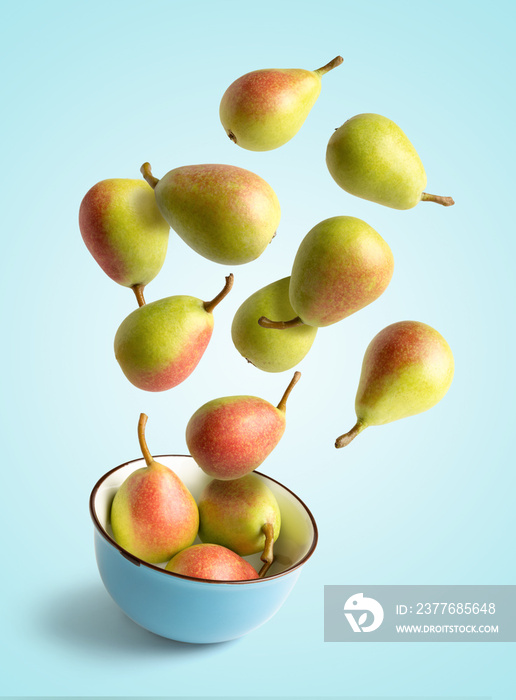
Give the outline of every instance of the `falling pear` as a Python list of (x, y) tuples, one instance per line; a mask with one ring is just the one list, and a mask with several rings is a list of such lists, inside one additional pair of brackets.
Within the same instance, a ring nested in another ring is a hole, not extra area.
[(149, 391), (163, 391), (176, 386), (187, 378), (197, 366), (211, 338), (214, 325), (213, 310), (231, 290), (233, 283), (233, 275), (229, 274), (226, 278), (225, 286), (217, 296), (209, 302), (190, 296), (183, 295), (173, 296), (142, 305), (126, 317), (119, 327), (115, 336), (114, 344), (115, 356), (122, 370), (131, 383), (141, 389)]
[(284, 330), (303, 325), (322, 327), (336, 323), (375, 301), (386, 289), (392, 277), (394, 266), (393, 256), (390, 248), (383, 238), (367, 223), (355, 217), (337, 216), (320, 222), (306, 235), (300, 245), (293, 264), (289, 288), (290, 304), (297, 315), (290, 318), (274, 318), (262, 317), (257, 321), (263, 328)]
[(427, 177), (422, 163), (414, 147), (400, 127), (389, 119), (381, 115), (368, 113), (352, 117), (333, 133), (327, 146), (326, 161), (330, 173), (338, 185), (350, 194), (393, 208), (403, 210), (412, 208), (422, 201), (430, 201), (446, 206), (454, 205), (454, 200), (450, 197), (430, 194), (424, 191), (427, 183)]
[(294, 137), (300, 129), (320, 94), (322, 76), (341, 64), (344, 60), (340, 55), (324, 66), (314, 71), (299, 69), (269, 69), (253, 71), (242, 76), (233, 82), (223, 95), (220, 106), (220, 119), (228, 136), (233, 142), (247, 150), (256, 151), (267, 151), (280, 147)]
[(100, 181), (89, 190), (81, 202), (79, 213), (79, 225), (82, 237), (90, 253), (108, 276), (121, 285), (132, 288), (138, 298), (142, 297), (144, 288), (159, 272), (164, 262), (167, 249), (170, 228), (158, 209), (152, 189), (147, 183), (140, 180), (115, 178)]
[(178, 167), (170, 171), (159, 180), (152, 175), (150, 163), (143, 163), (141, 171), (147, 183), (153, 187), (158, 208), (165, 220), (192, 249), (209, 260), (226, 265), (238, 265), (248, 263), (261, 255), (274, 237), (279, 224), (281, 211), (278, 199), (272, 187), (264, 180), (253, 172), (235, 166), (219, 164), (207, 164)]
[(277, 445), (284, 434), (286, 423), (285, 417), (287, 400), (293, 388), (302, 374), (296, 371), (277, 407), (260, 397), (244, 395), (223, 397), (211, 400), (199, 408), (191, 417), (186, 427), (186, 441), (191, 455), (204, 472), (217, 479), (226, 480), (237, 479), (254, 470), (263, 462)]
[(403, 321), (387, 326), (374, 337), (365, 352), (355, 406), (357, 421), (354, 427), (336, 440), (335, 447), (340, 448), (346, 446), (367, 427), (381, 425), (426, 411), (435, 405), (445, 396), (452, 382), (454, 371), (454, 359), (450, 347), (441, 334), (429, 325), (414, 321)]
[(289, 301), (289, 290), (290, 276), (267, 285), (254, 293), (243, 302), (235, 314), (231, 329), (232, 340), (239, 353), (250, 363), (259, 369), (268, 372), (283, 372), (296, 366), (308, 353), (315, 339), (317, 328), (301, 324), (287, 330), (280, 334), (273, 330), (262, 327), (258, 322), (261, 317), (289, 319), (297, 315)]

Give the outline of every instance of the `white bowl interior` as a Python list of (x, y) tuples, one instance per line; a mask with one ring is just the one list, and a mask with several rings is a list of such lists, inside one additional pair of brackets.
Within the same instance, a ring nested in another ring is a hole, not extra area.
[[(313, 543), (315, 535), (313, 523), (306, 508), (298, 498), (282, 485), (261, 474), (256, 474), (270, 488), (277, 500), (281, 512), (282, 520), (280, 535), (274, 546), (275, 561), (269, 570), (267, 577), (279, 574), (300, 562), (310, 549)], [(96, 515), (101, 525), (109, 536), (113, 538), (110, 522), (111, 503), (118, 488), (132, 472), (145, 466), (144, 460), (140, 459), (125, 465), (104, 478), (98, 489), (93, 506)], [(157, 456), (156, 460), (173, 470), (182, 480), (197, 502), (203, 489), (212, 480), (198, 466), (191, 456)], [(261, 565), (259, 553), (246, 558), (258, 569)], [(164, 569), (165, 563), (159, 565)], [(201, 541), (197, 538), (196, 543)]]

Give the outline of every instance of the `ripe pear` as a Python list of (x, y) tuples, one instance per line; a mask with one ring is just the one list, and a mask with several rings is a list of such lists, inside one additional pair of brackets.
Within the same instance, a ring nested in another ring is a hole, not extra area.
[(403, 210), (412, 208), (422, 201), (431, 201), (450, 207), (454, 202), (453, 198), (429, 194), (423, 191), (427, 183), (427, 177), (422, 163), (415, 149), (403, 131), (391, 119), (375, 114), (361, 114), (351, 118), (333, 133), (327, 146), (326, 161), (330, 173), (339, 186), (351, 194), (393, 208)]
[(169, 226), (160, 213), (151, 187), (141, 180), (125, 179), (106, 179), (93, 186), (87, 193), (81, 203), (79, 213), (79, 224), (82, 237), (89, 251), (106, 274), (121, 285), (132, 288), (140, 293), (143, 289), (159, 272), (163, 264), (167, 249), (169, 233)]
[(328, 64), (314, 71), (299, 69), (270, 69), (254, 71), (244, 75), (232, 83), (223, 95), (220, 106), (220, 119), (229, 138), (235, 143), (250, 151), (265, 151), (274, 149), (288, 142), (300, 129), (320, 94), (322, 76), (343, 62), (342, 57), (338, 56)]
[(368, 426), (381, 425), (426, 411), (439, 402), (447, 392), (452, 382), (454, 371), (454, 361), (451, 349), (440, 333), (427, 324), (414, 321), (403, 321), (387, 326), (374, 337), (366, 350), (355, 404), (357, 421), (352, 430), (338, 438), (335, 444), (337, 448), (344, 447)]
[(158, 563), (167, 561), (179, 551), (191, 545), (196, 538), (199, 520), (198, 509), (194, 499), (184, 484), (172, 470), (154, 460), (149, 451), (145, 438), (146, 415), (141, 413), (138, 426), (139, 443), (147, 466), (135, 471), (125, 480), (116, 493), (111, 506), (111, 525), (116, 542), (130, 553), (149, 563)]
[(338, 216), (320, 222), (303, 239), (294, 260), (289, 289), (290, 304), (298, 316), (281, 319), (259, 318), (259, 325), (271, 329), (291, 329), (302, 324), (318, 327), (331, 325), (358, 311), (374, 301), (385, 291), (393, 275), (394, 260), (389, 246), (375, 230), (362, 220), (347, 216)]
[(231, 550), (216, 544), (198, 544), (189, 547), (176, 554), (167, 564), (166, 570), (185, 576), (202, 579), (228, 581), (233, 581), (257, 579), (259, 575), (251, 564)]
[(172, 170), (159, 180), (153, 176), (149, 164), (145, 163), (140, 170), (148, 183), (154, 188), (156, 201), (160, 212), (170, 225), (189, 246), (205, 258), (221, 264), (239, 265), (252, 261), (261, 255), (274, 236), (280, 220), (280, 207), (276, 194), (267, 182), (252, 172), (235, 166), (215, 164), (184, 166)]
[(252, 364), (263, 371), (272, 372), (283, 372), (296, 366), (307, 354), (315, 339), (317, 328), (304, 325), (290, 328), (281, 334), (258, 325), (258, 321), (262, 316), (270, 318), (291, 318), (296, 315), (290, 303), (289, 296), (290, 277), (286, 277), (264, 287), (253, 294), (240, 306), (234, 317), (231, 330), (232, 340), (238, 352)]
[(209, 401), (197, 410), (189, 420), (186, 430), (186, 441), (191, 455), (205, 473), (220, 480), (229, 480), (241, 477), (257, 468), (268, 456), (279, 442), (285, 431), (286, 423), (285, 419), (287, 399), (301, 375), (297, 371), (276, 408), (263, 398), (248, 395), (223, 397)]
[(240, 478), (229, 481), (213, 480), (205, 487), (198, 502), (200, 523), (198, 535), (202, 542), (218, 544), (229, 548), (241, 556), (247, 556), (264, 550), (261, 557), (265, 564), (258, 574), (262, 577), (274, 560), (273, 545), (280, 533), (281, 523), (281, 513), (274, 494), (256, 474), (248, 474)]
[(142, 306), (129, 314), (119, 327), (115, 336), (114, 344), (115, 356), (127, 378), (138, 388), (149, 391), (162, 391), (172, 388), (186, 379), (193, 371), (199, 362), (211, 338), (214, 322), (212, 311), (229, 292), (233, 284), (233, 277), (231, 273), (226, 279), (225, 287), (212, 301), (206, 302), (194, 297), (184, 295), (168, 297)]

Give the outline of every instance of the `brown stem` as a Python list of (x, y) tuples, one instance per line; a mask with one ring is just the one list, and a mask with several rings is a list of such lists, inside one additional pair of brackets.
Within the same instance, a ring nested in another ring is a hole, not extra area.
[(148, 418), (147, 414), (141, 413), (140, 416), (138, 426), (138, 437), (141, 450), (147, 466), (150, 466), (154, 461), (152, 456), (148, 448), (145, 437), (145, 428)]
[(297, 326), (304, 325), (303, 321), (298, 316), (288, 321), (273, 321), (264, 316), (259, 318), (258, 323), (262, 328), (278, 329), (282, 330)]
[(227, 134), (231, 141), (237, 144), (237, 139), (234, 133), (230, 130), (229, 131), (228, 129)]
[(342, 64), (344, 59), (339, 55), (332, 60), (324, 66), (314, 71), (322, 76), (336, 67)]
[(216, 306), (225, 298), (230, 291), (233, 285), (234, 277), (232, 273), (226, 277), (226, 282), (224, 287), (221, 291), (215, 298), (208, 302), (203, 302), (204, 309), (210, 314)]
[(299, 380), (302, 374), (298, 371), (296, 371), (292, 379), (280, 401), (276, 408), (284, 412), (286, 411), (286, 406), (287, 400), (292, 390)]
[(272, 562), (266, 562), (268, 563), (264, 563), (260, 570), (258, 574), (258, 578), (264, 578), (269, 569), (272, 564)]
[(421, 196), (421, 201), (429, 201), (446, 206), (451, 206), (455, 204), (455, 203), (452, 197), (448, 197), (444, 196), (430, 194), (425, 192), (423, 192)]
[(138, 304), (139, 308), (145, 305), (146, 304), (144, 296), (144, 291), (145, 285), (141, 284), (137, 284), (132, 286), (132, 288), (135, 294)]
[(260, 558), (264, 563), (258, 574), (259, 578), (263, 578), (272, 564), (274, 560), (273, 548), (274, 542), (274, 527), (272, 523), (265, 523), (262, 527), (262, 531), (265, 535), (265, 543), (263, 552)]
[(341, 448), (347, 445), (359, 434), (367, 427), (366, 424), (362, 423), (361, 421), (357, 421), (355, 425), (349, 432), (338, 437), (335, 443), (335, 448)]
[(158, 179), (153, 176), (150, 163), (146, 162), (141, 166), (140, 171), (144, 178), (150, 186), (154, 189), (159, 181)]

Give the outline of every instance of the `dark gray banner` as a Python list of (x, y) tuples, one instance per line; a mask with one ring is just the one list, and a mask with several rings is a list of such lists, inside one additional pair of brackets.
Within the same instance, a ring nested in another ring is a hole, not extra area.
[(333, 642), (516, 642), (516, 586), (501, 585), (497, 586), (398, 586), (326, 585), (324, 589), (324, 641)]

